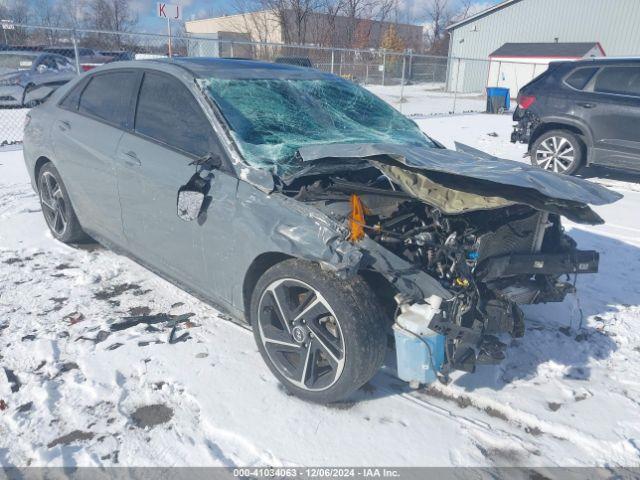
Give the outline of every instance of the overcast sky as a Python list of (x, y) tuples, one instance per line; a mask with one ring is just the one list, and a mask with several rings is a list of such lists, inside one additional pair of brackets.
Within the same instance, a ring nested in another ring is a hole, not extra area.
[[(176, 3), (182, 6), (183, 10), (183, 19), (188, 20), (199, 18), (206, 18), (212, 14), (217, 15), (237, 13), (229, 0), (165, 0), (169, 3)], [(156, 17), (156, 4), (157, 0), (133, 0), (136, 10), (138, 10), (141, 30), (148, 31), (163, 31), (166, 27), (166, 21)], [(422, 24), (428, 22), (425, 6), (429, 3), (430, 0), (400, 0), (405, 16), (412, 19), (412, 23)], [(497, 3), (502, 0), (477, 0), (475, 8), (479, 10)], [(459, 7), (460, 0), (449, 0), (453, 8)]]

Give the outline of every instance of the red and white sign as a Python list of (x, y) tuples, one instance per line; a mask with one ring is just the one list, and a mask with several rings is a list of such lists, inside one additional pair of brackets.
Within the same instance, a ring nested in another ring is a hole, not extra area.
[(158, 17), (173, 20), (178, 20), (182, 19), (182, 10), (180, 6), (181, 5), (162, 3), (158, 2), (156, 12)]

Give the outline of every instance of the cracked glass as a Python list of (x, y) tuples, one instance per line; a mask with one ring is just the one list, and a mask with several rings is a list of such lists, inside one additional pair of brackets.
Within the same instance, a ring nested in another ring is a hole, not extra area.
[(278, 175), (291, 174), (302, 167), (302, 162), (296, 152), (302, 146), (330, 144), (358, 144), (367, 143), (408, 145), (422, 147), (434, 147), (433, 142), (425, 136), (414, 122), (368, 91), (350, 82), (338, 79), (229, 79), (207, 78), (201, 84), (208, 95), (218, 105), (230, 128), (233, 136), (247, 162), (255, 167), (267, 169)]

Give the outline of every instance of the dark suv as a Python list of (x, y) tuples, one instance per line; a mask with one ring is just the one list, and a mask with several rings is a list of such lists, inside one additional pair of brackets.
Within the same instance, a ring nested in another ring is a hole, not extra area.
[(553, 171), (566, 174), (573, 174), (582, 166), (594, 164), (626, 170), (640, 171), (640, 58), (611, 58), (568, 62), (555, 62), (550, 64), (549, 69), (521, 89), (518, 96), (518, 106), (512, 118), (517, 122), (510, 141), (528, 143), (532, 164)]

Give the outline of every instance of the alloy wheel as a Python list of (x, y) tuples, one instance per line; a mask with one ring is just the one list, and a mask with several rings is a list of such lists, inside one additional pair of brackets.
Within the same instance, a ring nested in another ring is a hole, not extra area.
[(290, 382), (297, 387), (311, 391), (319, 391), (328, 389), (341, 377), (345, 361), (345, 346), (341, 327), (337, 317), (326, 300), (317, 290), (305, 283), (295, 279), (287, 278), (274, 281), (265, 289), (259, 301), (257, 326), (262, 344), (273, 366)]
[(62, 236), (66, 231), (69, 217), (67, 207), (61, 187), (56, 178), (51, 172), (45, 172), (41, 175), (39, 188), (40, 200), (45, 218), (48, 225), (58, 236)]
[(540, 168), (558, 173), (564, 173), (573, 165), (576, 159), (576, 152), (574, 146), (565, 138), (561, 136), (553, 136), (544, 140), (537, 148), (535, 154), (535, 162)]

